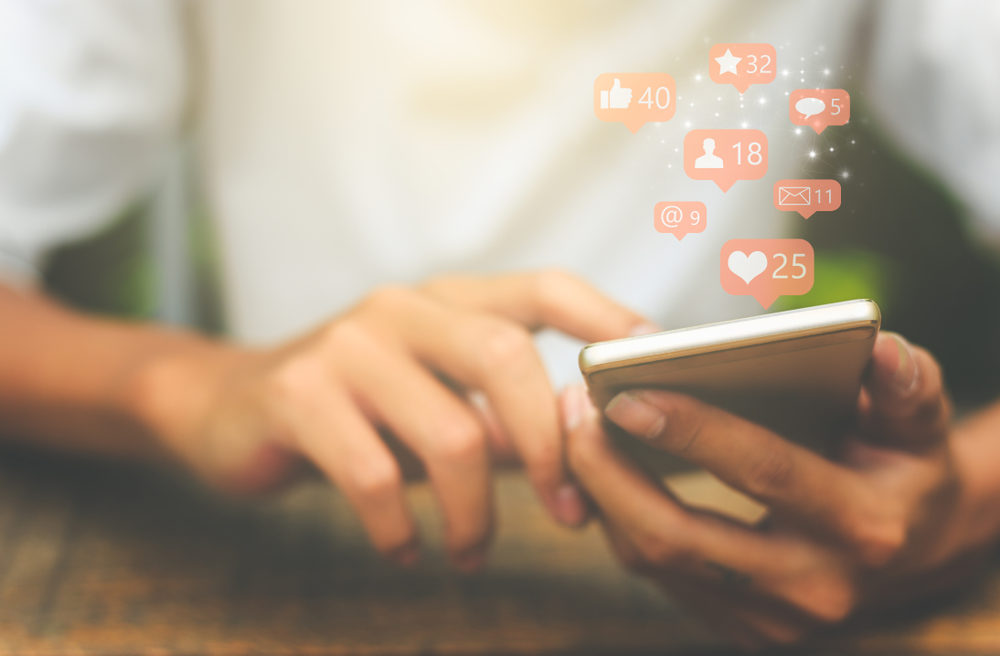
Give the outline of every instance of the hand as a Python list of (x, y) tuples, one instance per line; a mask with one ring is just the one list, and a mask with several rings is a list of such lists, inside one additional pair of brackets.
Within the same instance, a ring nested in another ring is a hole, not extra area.
[(940, 370), (930, 354), (895, 335), (882, 333), (877, 340), (858, 406), (858, 430), (843, 437), (843, 456), (834, 462), (789, 442), (765, 428), (685, 396), (664, 391), (640, 390), (620, 394), (609, 403), (604, 414), (622, 429), (705, 468), (726, 483), (767, 505), (770, 514), (753, 527), (723, 516), (687, 507), (659, 483), (652, 481), (613, 449), (584, 390), (569, 389), (562, 398), (571, 469), (597, 506), (611, 545), (624, 564), (657, 582), (744, 646), (795, 642), (816, 629), (841, 621), (857, 610), (935, 590), (932, 575), (941, 579), (964, 554), (980, 549), (989, 539), (976, 526), (983, 504), (972, 498), (956, 456), (957, 439), (950, 427), (950, 405), (943, 390)]
[[(215, 355), (161, 359), (150, 366), (143, 396), (144, 415), (176, 453), (208, 480), (232, 490), (268, 490), (290, 476), (297, 459), (312, 461), (343, 493), (358, 513), (377, 550), (402, 564), (413, 563), (418, 554), (416, 526), (405, 499), (401, 466), (380, 433), (385, 433), (422, 461), (445, 519), (446, 544), (455, 563), (468, 570), (482, 565), (494, 522), (490, 468), (492, 457), (516, 451), (546, 508), (563, 524), (574, 525), (584, 521), (587, 507), (565, 471), (557, 401), (529, 332), (547, 325), (588, 341), (622, 337), (643, 322), (641, 317), (604, 297), (589, 285), (563, 272), (549, 272), (489, 277), (444, 277), (415, 288), (387, 287), (374, 292), (349, 311), (301, 339), (265, 352), (231, 348)], [(486, 403), (476, 404), (472, 393), (481, 394)]]

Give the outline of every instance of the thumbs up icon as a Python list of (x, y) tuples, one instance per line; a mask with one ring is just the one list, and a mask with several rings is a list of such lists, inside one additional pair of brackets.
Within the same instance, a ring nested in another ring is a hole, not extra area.
[(600, 105), (601, 109), (627, 109), (631, 103), (632, 95), (632, 88), (621, 88), (621, 83), (619, 78), (614, 78), (612, 86), (610, 90), (600, 90)]

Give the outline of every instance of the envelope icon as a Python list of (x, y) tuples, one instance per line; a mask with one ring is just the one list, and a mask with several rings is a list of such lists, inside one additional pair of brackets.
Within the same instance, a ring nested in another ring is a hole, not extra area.
[(789, 206), (809, 206), (811, 197), (810, 188), (807, 186), (778, 186), (778, 205)]

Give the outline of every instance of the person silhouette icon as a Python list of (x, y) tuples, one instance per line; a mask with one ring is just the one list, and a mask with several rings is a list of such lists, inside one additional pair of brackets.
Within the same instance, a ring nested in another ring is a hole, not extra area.
[(702, 145), (704, 154), (695, 160), (694, 168), (699, 169), (720, 169), (724, 167), (724, 163), (721, 157), (714, 154), (716, 144), (714, 139), (710, 138), (705, 138)]

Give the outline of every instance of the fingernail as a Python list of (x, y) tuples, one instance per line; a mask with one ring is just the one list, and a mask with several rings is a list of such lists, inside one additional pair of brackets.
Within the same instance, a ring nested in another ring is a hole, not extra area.
[(459, 570), (466, 573), (472, 573), (480, 570), (486, 565), (486, 553), (483, 549), (476, 547), (461, 553), (452, 555), (452, 561)]
[(666, 417), (662, 411), (638, 397), (631, 392), (621, 392), (614, 397), (605, 408), (605, 415), (612, 421), (630, 433), (651, 440), (657, 438), (663, 433), (666, 425)]
[(631, 336), (636, 336), (660, 332), (661, 329), (657, 326), (648, 322), (643, 322), (633, 327), (628, 334)]
[(578, 527), (587, 519), (587, 508), (582, 494), (577, 486), (571, 483), (565, 483), (558, 488), (555, 494), (553, 502), (553, 512), (559, 522), (569, 527)]
[(901, 336), (897, 334), (891, 334), (892, 337), (896, 343), (898, 351), (898, 364), (893, 379), (893, 383), (898, 392), (905, 393), (911, 391), (916, 385), (918, 373), (918, 369), (912, 351), (911, 345)]
[(574, 430), (580, 423), (583, 418), (588, 402), (586, 389), (580, 385), (574, 385), (567, 388), (562, 397), (562, 410), (564, 429), (567, 432)]

